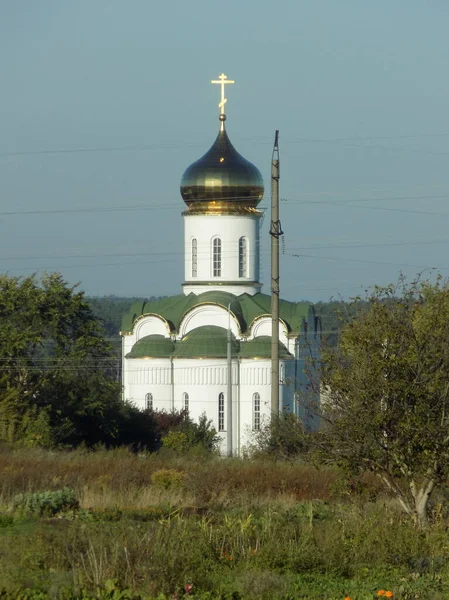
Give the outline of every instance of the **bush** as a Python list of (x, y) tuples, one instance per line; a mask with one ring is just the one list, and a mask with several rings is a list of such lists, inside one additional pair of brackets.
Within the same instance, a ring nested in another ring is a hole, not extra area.
[(13, 499), (13, 509), (24, 515), (30, 515), (49, 516), (57, 514), (65, 510), (75, 510), (79, 508), (79, 502), (75, 495), (74, 491), (68, 487), (58, 490), (41, 492), (27, 493), (16, 495)]
[(162, 469), (154, 472), (151, 477), (151, 481), (155, 486), (160, 487), (166, 490), (169, 489), (179, 488), (183, 487), (185, 479), (185, 472), (177, 471), (173, 469)]
[(171, 430), (163, 437), (162, 441), (162, 445), (164, 448), (168, 448), (178, 453), (184, 453), (188, 448), (188, 443), (189, 445), (187, 434), (181, 431), (175, 431)]
[(166, 413), (162, 411), (153, 414), (158, 426), (162, 441), (162, 446), (178, 453), (184, 453), (193, 448), (210, 452), (218, 450), (219, 438), (216, 431), (212, 425), (212, 421), (207, 419), (207, 417), (204, 413), (199, 417), (198, 424), (191, 420), (185, 411)]
[(284, 459), (295, 458), (300, 455), (304, 455), (308, 450), (310, 434), (306, 433), (302, 420), (292, 413), (286, 413), (278, 415), (272, 415), (270, 421), (262, 425), (260, 430), (253, 433), (251, 441), (247, 449), (249, 453), (254, 456), (265, 456), (277, 459)]

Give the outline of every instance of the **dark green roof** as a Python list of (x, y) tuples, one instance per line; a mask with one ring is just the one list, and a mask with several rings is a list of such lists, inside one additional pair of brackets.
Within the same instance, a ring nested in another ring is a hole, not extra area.
[[(259, 336), (247, 342), (242, 343), (239, 355), (242, 358), (246, 358), (250, 359), (255, 358), (270, 358), (272, 349), (271, 338), (270, 336)], [(292, 354), (288, 350), (285, 345), (279, 342), (279, 358), (282, 359), (294, 358)]]
[(131, 350), (126, 356), (126, 358), (141, 358), (145, 357), (162, 358), (170, 357), (173, 353), (174, 349), (174, 344), (172, 340), (161, 335), (155, 335), (149, 335), (142, 338), (133, 346)]
[[(197, 295), (193, 293), (186, 295), (182, 294), (175, 296), (153, 300), (134, 303), (129, 311), (124, 317), (122, 323), (122, 333), (131, 333), (134, 323), (141, 316), (151, 314), (159, 315), (167, 321), (171, 332), (177, 332), (184, 315), (193, 308), (202, 304), (216, 304), (226, 309), (231, 303), (231, 311), (239, 323), (241, 333), (246, 333), (255, 319), (262, 316), (271, 314), (271, 296), (260, 293), (254, 295), (244, 294), (236, 296), (227, 292), (214, 290)], [(314, 315), (313, 305), (307, 302), (301, 302), (297, 303), (280, 300), (280, 318), (286, 323), (289, 333), (300, 334), (304, 329), (304, 322), (309, 322)]]
[[(177, 343), (173, 356), (176, 358), (227, 358), (227, 330), (217, 326), (203, 326), (193, 330), (188, 333)], [(237, 355), (239, 351), (239, 342), (232, 335), (232, 355)]]

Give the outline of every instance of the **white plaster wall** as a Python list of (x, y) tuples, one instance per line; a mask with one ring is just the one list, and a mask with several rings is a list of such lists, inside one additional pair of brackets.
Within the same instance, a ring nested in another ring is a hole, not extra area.
[(253, 295), (261, 290), (261, 285), (250, 284), (246, 285), (237, 284), (233, 285), (231, 284), (219, 285), (216, 277), (215, 280), (209, 284), (200, 284), (200, 285), (192, 283), (187, 284), (183, 284), (183, 293), (186, 295), (193, 293), (198, 295), (210, 291), (218, 289), (235, 295), (237, 296), (246, 293), (249, 295)]
[[(252, 429), (253, 422), (254, 393), (260, 393), (261, 423), (268, 423), (271, 417), (271, 360), (261, 359), (241, 359), (240, 364), (240, 445), (242, 449), (250, 443), (254, 433)], [(279, 406), (281, 411), (291, 412), (294, 405), (294, 360), (280, 360)]]
[(155, 315), (148, 315), (138, 318), (134, 325), (133, 332), (129, 335), (124, 335), (122, 339), (123, 355), (126, 356), (126, 354), (130, 352), (135, 343), (145, 336), (157, 334), (162, 335), (166, 337), (170, 337), (169, 327), (165, 320)]
[[(228, 310), (220, 306), (209, 304), (205, 304), (197, 307), (187, 313), (183, 319), (179, 327), (179, 338), (181, 338), (190, 331), (199, 327), (209, 325), (214, 325), (227, 330), (229, 323), (229, 317)], [(231, 331), (239, 340), (240, 336), (240, 329), (237, 321), (231, 313)]]
[[(271, 337), (272, 333), (272, 325), (271, 316), (265, 316), (259, 318), (255, 320), (251, 326), (248, 338), (250, 340), (256, 337), (265, 336)], [(289, 347), (288, 331), (285, 324), (281, 321), (279, 321), (279, 338), (280, 342), (284, 344), (288, 349)]]
[(132, 403), (141, 409), (145, 409), (145, 396), (150, 392), (153, 396), (153, 409), (159, 410), (171, 411), (173, 406), (172, 391), (172, 362), (170, 358), (158, 359), (148, 359), (125, 359), (123, 367), (126, 373), (124, 392), (124, 398)]
[[(222, 442), (219, 450), (225, 454), (227, 450), (226, 434), (227, 428), (227, 359), (178, 359), (174, 358), (173, 362), (174, 382), (174, 407), (179, 410), (184, 408), (183, 399), (185, 393), (189, 394), (189, 415), (196, 423), (202, 414), (206, 413), (208, 419), (212, 420), (213, 425), (218, 432), (218, 398), (220, 393), (224, 393), (225, 405), (225, 432), (219, 432)], [(236, 444), (237, 430), (236, 426), (239, 386), (239, 365), (238, 360), (234, 358), (232, 373), (233, 416), (234, 445)]]
[(253, 396), (256, 392), (260, 394), (261, 418), (261, 422), (268, 422), (271, 415), (271, 360), (241, 359), (240, 364), (240, 449), (246, 447), (253, 434), (252, 430), (253, 422)]
[[(201, 283), (208, 282), (212, 284), (216, 283), (218, 288), (228, 291), (227, 287), (219, 286), (220, 282), (229, 282), (242, 283), (259, 281), (259, 217), (258, 213), (247, 215), (184, 215), (185, 231), (185, 283), (184, 292), (196, 291), (190, 287), (197, 282)], [(222, 243), (221, 248), (222, 256), (221, 277), (213, 277), (212, 255), (213, 241), (214, 237), (219, 237)], [(246, 237), (248, 245), (247, 264), (247, 277), (239, 278), (239, 241), (240, 237)], [(194, 237), (197, 241), (197, 276), (192, 278), (191, 242)], [(260, 290), (258, 286), (245, 286), (245, 291), (253, 294)], [(206, 289), (196, 290), (197, 294), (212, 289), (208, 285)], [(244, 293), (241, 289), (238, 293)]]
[(137, 341), (146, 336), (155, 334), (164, 336), (169, 338), (169, 329), (167, 324), (164, 320), (157, 316), (153, 315), (149, 315), (139, 319), (136, 323), (134, 327), (135, 339)]

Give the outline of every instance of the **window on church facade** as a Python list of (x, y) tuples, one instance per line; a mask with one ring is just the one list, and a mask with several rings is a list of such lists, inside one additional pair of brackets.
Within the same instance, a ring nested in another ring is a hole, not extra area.
[(253, 429), (254, 431), (258, 431), (260, 430), (261, 420), (261, 413), (260, 394), (258, 393), (254, 393), (253, 396)]
[(197, 277), (197, 239), (193, 238), (191, 243), (192, 247), (191, 249), (192, 253), (191, 257), (192, 259), (192, 277)]
[(221, 277), (221, 238), (213, 238), (213, 260), (212, 269), (214, 277)]
[(148, 410), (153, 410), (153, 396), (151, 393), (147, 393), (145, 396), (145, 409)]
[(224, 398), (224, 394), (220, 392), (218, 399), (218, 431), (224, 431), (225, 429), (224, 422), (225, 424), (225, 418), (224, 411), (225, 413)]
[(189, 395), (188, 393), (184, 393), (183, 396), (183, 408), (188, 415), (189, 409)]
[(239, 239), (239, 277), (247, 277), (247, 240), (244, 236)]

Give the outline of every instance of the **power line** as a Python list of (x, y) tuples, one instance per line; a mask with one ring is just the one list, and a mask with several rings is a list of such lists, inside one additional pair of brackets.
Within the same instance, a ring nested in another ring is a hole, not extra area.
[[(107, 146), (68, 148), (8, 151), (0, 152), (0, 157), (28, 156), (41, 155), (57, 155), (87, 153), (118, 152), (135, 152), (155, 150), (204, 147), (204, 142), (199, 142), (182, 144), (178, 143), (162, 143), (137, 145)], [(449, 136), (449, 133), (423, 133), (394, 136), (362, 136), (335, 138), (301, 138), (285, 140), (284, 144), (301, 144), (358, 142), (369, 141), (392, 140), (427, 138), (436, 138)], [(272, 143), (269, 138), (260, 137), (236, 138), (241, 141), (246, 142), (250, 141), (257, 145), (264, 145)], [(409, 151), (409, 149), (390, 148), (386, 147), (388, 149)], [(418, 149), (413, 149), (413, 151), (422, 152)], [(439, 154), (449, 154), (449, 153), (436, 153)]]
[[(439, 199), (449, 199), (449, 194), (442, 195), (432, 195), (366, 198), (357, 199), (335, 200), (311, 200), (284, 198), (280, 200), (287, 205), (299, 204), (316, 205), (327, 205), (332, 206), (337, 205), (347, 208), (358, 208), (372, 210), (389, 211), (440, 216), (449, 216), (449, 213), (443, 213), (439, 212), (387, 207), (382, 207), (360, 206), (354, 203), (374, 202), (409, 201), (425, 201)], [(93, 213), (114, 212), (132, 212), (162, 210), (182, 210), (183, 206), (180, 200), (161, 204), (135, 205), (109, 206), (105, 206), (63, 209), (51, 209), (20, 211), (0, 211), (0, 216), (20, 216), (62, 214)], [(269, 208), (265, 205), (260, 205), (257, 210), (265, 211)], [(220, 200), (231, 200), (234, 198), (222, 198)], [(317, 195), (322, 194), (317, 191)]]
[(366, 264), (375, 264), (382, 265), (403, 267), (408, 268), (417, 268), (425, 270), (430, 270), (445, 271), (449, 270), (449, 267), (438, 267), (426, 265), (421, 265), (400, 263), (377, 261), (357, 259), (346, 259), (341, 258), (325, 256), (320, 256), (304, 254), (286, 254), (289, 256), (297, 258), (304, 258), (319, 259), (335, 261), (340, 262), (354, 262)]
[[(114, 258), (161, 257), (177, 257), (185, 255), (184, 251), (177, 252), (149, 252), (90, 254), (85, 254), (59, 255), (55, 257), (55, 255), (10, 256), (0, 257), (0, 261), (26, 261), (30, 260), (69, 259)], [(300, 246), (296, 248), (288, 248), (290, 251), (307, 250), (358, 248), (376, 248), (401, 246), (420, 245), (427, 245), (444, 244), (449, 243), (449, 239), (442, 239), (438, 240), (418, 240), (360, 244), (337, 244), (318, 246)], [(148, 264), (151, 262), (172, 262), (172, 260), (166, 261), (158, 261), (111, 263), (111, 266), (121, 265), (125, 266), (135, 264)], [(237, 258), (239, 255), (237, 250), (233, 250), (229, 251), (223, 250), (221, 255), (225, 258)], [(106, 264), (98, 263), (90, 265), (64, 265), (59, 268), (71, 267), (94, 266), (109, 266)], [(209, 256), (210, 251), (199, 251), (198, 256)], [(266, 254), (270, 251), (265, 249), (259, 249), (260, 254)], [(43, 269), (46, 267), (35, 267), (29, 269)], [(286, 256), (290, 255), (287, 251)]]

